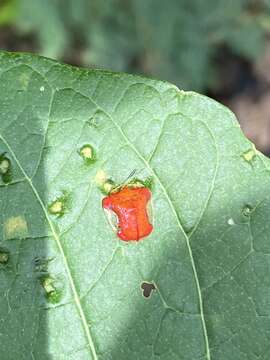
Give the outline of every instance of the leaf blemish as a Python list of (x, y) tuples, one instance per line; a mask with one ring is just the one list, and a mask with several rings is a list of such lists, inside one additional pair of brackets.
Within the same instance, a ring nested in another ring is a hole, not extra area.
[(252, 207), (250, 205), (246, 205), (242, 210), (242, 214), (247, 217), (249, 217), (251, 215), (252, 211)]
[(5, 265), (8, 263), (9, 259), (9, 251), (5, 250), (7, 249), (0, 248), (0, 264)]
[(246, 162), (250, 163), (255, 159), (257, 152), (257, 151), (254, 145), (251, 146), (253, 147), (243, 153), (242, 156)]
[(47, 276), (41, 277), (40, 282), (45, 292), (46, 297), (48, 301), (54, 304), (58, 303), (61, 300), (62, 296), (62, 289), (58, 288), (57, 285), (56, 279), (48, 275)]
[(154, 284), (153, 283), (147, 282), (146, 281), (141, 283), (142, 295), (146, 298), (150, 298), (150, 297), (152, 293), (156, 288)]
[(105, 122), (106, 124), (107, 116), (103, 111), (99, 110), (98, 110), (94, 113), (93, 117), (92, 115), (88, 121), (87, 120), (88, 125), (96, 129), (100, 128)]
[(6, 155), (6, 153), (4, 153), (0, 155), (0, 174), (4, 183), (8, 183), (12, 180), (11, 177), (11, 162), (9, 159)]
[(6, 220), (4, 224), (4, 229), (5, 239), (23, 238), (27, 237), (28, 232), (28, 228), (27, 223), (24, 217), (25, 216), (17, 216), (15, 217), (11, 217)]
[(48, 267), (49, 262), (53, 260), (50, 257), (49, 259), (45, 258), (36, 257), (34, 260), (34, 269), (36, 272), (43, 273), (47, 273)]
[(95, 181), (98, 187), (99, 186), (100, 186), (104, 184), (107, 178), (107, 175), (105, 171), (103, 170), (98, 170), (95, 177)]
[(95, 152), (92, 146), (88, 144), (86, 144), (82, 146), (79, 151), (80, 156), (83, 158), (85, 164), (88, 165), (89, 165), (95, 162), (96, 160)]
[(108, 194), (112, 192), (111, 191), (114, 189), (115, 185), (116, 184), (112, 181), (114, 180), (108, 179), (107, 179), (103, 185), (103, 189), (101, 189), (104, 194)]
[(7, 173), (10, 167), (10, 162), (7, 158), (3, 158), (0, 163), (0, 173), (3, 175)]
[(153, 185), (153, 178), (150, 176), (143, 180), (136, 177), (134, 179), (133, 176), (136, 172), (136, 170), (133, 170), (123, 183), (117, 184), (110, 178), (108, 176), (103, 170), (99, 170), (96, 175), (95, 180), (97, 185), (103, 194), (108, 195), (119, 192), (120, 191), (126, 187), (131, 188), (137, 189), (138, 188), (147, 188), (152, 191)]
[(69, 207), (68, 205), (69, 203), (69, 196), (67, 192), (64, 192), (63, 195), (57, 198), (48, 206), (48, 210), (50, 213), (51, 214), (56, 216), (59, 217), (63, 216), (67, 211)]
[(116, 185), (112, 179), (108, 178), (108, 176), (104, 170), (98, 170), (97, 174), (96, 172), (95, 181), (97, 186), (103, 194), (107, 195), (108, 194), (114, 189)]

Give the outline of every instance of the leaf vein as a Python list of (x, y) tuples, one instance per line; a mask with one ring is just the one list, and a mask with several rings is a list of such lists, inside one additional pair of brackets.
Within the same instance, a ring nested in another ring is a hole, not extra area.
[(62, 245), (61, 240), (50, 218), (45, 206), (41, 198), (30, 177), (29, 177), (20, 163), (16, 155), (7, 141), (3, 137), (0, 133), (0, 138), (5, 145), (6, 145), (17, 164), (23, 174), (25, 178), (28, 182), (42, 209), (53, 234), (55, 240), (59, 251), (62, 257), (63, 261), (68, 277), (76, 306), (85, 332), (86, 338), (88, 342), (94, 360), (98, 360), (98, 358), (94, 343), (87, 321), (86, 317), (81, 304), (77, 289), (75, 285), (69, 265), (67, 258)]
[[(195, 264), (191, 247), (189, 241), (189, 239), (182, 226), (181, 221), (177, 212), (167, 191), (156, 172), (155, 171), (141, 154), (132, 142), (131, 142), (122, 129), (114, 120), (112, 116), (95, 102), (91, 97), (88, 97), (98, 108), (106, 114), (125, 141), (129, 147), (133, 150), (138, 157), (145, 165), (152, 174), (159, 184), (176, 219), (179, 228), (183, 235), (184, 235), (190, 259), (194, 277), (198, 296), (200, 313), (201, 320), (202, 324), (206, 350), (206, 359), (211, 360), (210, 350), (206, 324), (204, 316), (202, 295), (200, 287), (199, 280)], [(83, 97), (84, 95), (80, 93)]]

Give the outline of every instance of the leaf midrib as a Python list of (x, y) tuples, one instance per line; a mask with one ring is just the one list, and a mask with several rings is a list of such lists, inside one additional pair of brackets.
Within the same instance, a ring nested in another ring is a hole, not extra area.
[(43, 211), (47, 221), (51, 229), (52, 233), (57, 245), (59, 251), (62, 257), (63, 261), (68, 277), (73, 295), (76, 306), (85, 332), (86, 338), (90, 348), (94, 360), (98, 360), (98, 358), (93, 339), (88, 326), (86, 317), (84, 313), (78, 292), (76, 288), (68, 262), (67, 258), (64, 251), (60, 238), (50, 218), (46, 208), (40, 196), (31, 179), (27, 174), (21, 164), (19, 160), (9, 144), (4, 137), (0, 133), (0, 138), (6, 146), (23, 174), (26, 180), (29, 184), (41, 207)]

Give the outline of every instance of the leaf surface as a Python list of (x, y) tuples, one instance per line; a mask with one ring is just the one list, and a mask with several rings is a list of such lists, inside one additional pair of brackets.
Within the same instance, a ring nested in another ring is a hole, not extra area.
[[(269, 161), (244, 137), (234, 116), (229, 110), (209, 98), (190, 92), (184, 92), (167, 83), (130, 75), (74, 68), (37, 56), (2, 52), (0, 58), (0, 171), (2, 158), (10, 160), (9, 177), (1, 175), (0, 194), (1, 237), (0, 244), (0, 321), (1, 359), (78, 360), (124, 360), (128, 359), (177, 360), (267, 360), (270, 355), (270, 289), (270, 234)], [(141, 179), (152, 178), (152, 206), (154, 231), (144, 240), (127, 243), (119, 240), (109, 225), (101, 205), (103, 196), (96, 181), (103, 174), (121, 184), (135, 168)], [(95, 161), (87, 164), (80, 154), (80, 149), (89, 144), (95, 153)], [(63, 205), (61, 216), (52, 212), (52, 206), (58, 206), (57, 200)], [(146, 298), (142, 288), (148, 283), (152, 284), (150, 296)]]

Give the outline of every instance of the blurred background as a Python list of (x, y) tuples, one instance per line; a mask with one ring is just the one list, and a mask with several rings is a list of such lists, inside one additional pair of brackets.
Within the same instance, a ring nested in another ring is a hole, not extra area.
[(270, 0), (105, 0), (0, 0), (0, 49), (15, 51), (28, 51), (37, 53), (75, 65), (86, 66), (143, 74), (172, 82), (183, 89), (197, 91), (212, 97), (225, 104), (235, 112), (247, 137), (251, 139), (261, 151), (270, 156)]

